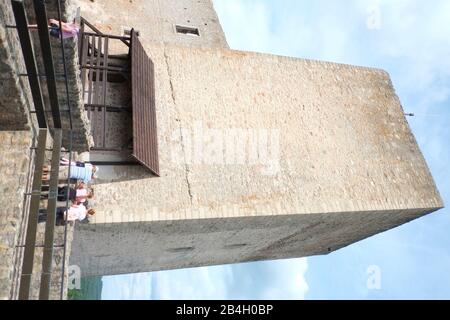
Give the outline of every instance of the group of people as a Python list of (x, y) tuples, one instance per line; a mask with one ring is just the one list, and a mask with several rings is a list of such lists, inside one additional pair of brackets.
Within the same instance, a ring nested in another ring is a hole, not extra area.
[[(92, 164), (79, 161), (70, 161), (64, 157), (60, 161), (58, 178), (63, 183), (69, 182), (76, 187), (66, 186), (58, 187), (57, 201), (64, 202), (70, 201), (71, 203), (67, 210), (65, 205), (56, 209), (56, 225), (62, 225), (66, 221), (89, 221), (89, 217), (95, 215), (95, 210), (90, 206), (89, 202), (94, 196), (94, 189), (90, 185), (95, 178), (96, 180), (99, 168)], [(51, 175), (51, 166), (44, 166), (42, 178), (44, 185), (47, 185)], [(44, 222), (47, 218), (47, 212), (41, 209), (39, 217), (39, 222)], [(48, 186), (43, 186), (42, 191), (50, 191)], [(43, 194), (40, 199), (48, 199), (48, 194)]]
[[(77, 161), (70, 162), (67, 158), (60, 159), (59, 178), (63, 184), (69, 182), (76, 187), (66, 186), (58, 188), (57, 201), (64, 202), (64, 206), (57, 207), (56, 214), (56, 224), (61, 225), (68, 221), (88, 221), (90, 216), (95, 215), (95, 210), (90, 206), (89, 202), (94, 196), (94, 190), (89, 184), (97, 177), (98, 169), (97, 167), (88, 163)], [(49, 33), (52, 37), (58, 38), (62, 36), (63, 39), (78, 37), (80, 30), (78, 23), (67, 23), (53, 19), (49, 19), (48, 23)], [(48, 181), (50, 180), (51, 166), (44, 166), (42, 179), (43, 183), (42, 191), (49, 191)], [(47, 219), (47, 213), (45, 209), (41, 209), (39, 215), (39, 222), (45, 222)], [(37, 25), (29, 25), (29, 30), (37, 30)], [(42, 194), (41, 199), (48, 199), (49, 194)], [(66, 208), (65, 203), (70, 200), (70, 206)]]

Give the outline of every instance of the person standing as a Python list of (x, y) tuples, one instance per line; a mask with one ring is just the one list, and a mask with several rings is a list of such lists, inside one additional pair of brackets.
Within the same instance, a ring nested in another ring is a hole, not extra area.
[[(84, 205), (80, 204), (72, 204), (67, 211), (65, 207), (58, 207), (56, 210), (56, 225), (64, 224), (65, 221), (77, 221), (75, 220), (81, 221), (85, 220), (88, 216), (92, 216), (96, 214), (94, 209), (87, 209)], [(41, 223), (46, 222), (48, 214), (45, 209), (41, 209), (39, 212), (38, 222)]]
[[(59, 180), (66, 180), (69, 178), (72, 180), (80, 180), (86, 184), (92, 181), (91, 180), (96, 178), (95, 173), (98, 171), (96, 166), (88, 167), (81, 167), (72, 165), (70, 166), (61, 166), (59, 169)], [(46, 166), (43, 171), (42, 180), (49, 181), (51, 168), (50, 166)], [(69, 175), (69, 167), (70, 169), (70, 178)]]
[[(68, 23), (60, 21), (53, 19), (49, 19), (48, 21), (49, 25), (48, 26), (50, 35), (56, 38), (60, 38), (61, 34), (61, 30), (62, 29), (62, 35), (63, 39), (74, 38), (78, 36), (80, 31), (80, 27), (75, 23)], [(32, 30), (35, 30), (39, 27), (35, 24), (31, 25), (27, 27)], [(61, 28), (60, 30), (60, 23), (61, 24)]]
[[(75, 188), (65, 186), (61, 187), (58, 187), (58, 192), (57, 201), (67, 201), (67, 198), (74, 203), (78, 204), (86, 202), (88, 199), (92, 199), (94, 195), (94, 188), (86, 188), (85, 183), (79, 182)], [(48, 194), (43, 194), (40, 199), (48, 199)], [(48, 191), (49, 188), (42, 188), (43, 191)]]

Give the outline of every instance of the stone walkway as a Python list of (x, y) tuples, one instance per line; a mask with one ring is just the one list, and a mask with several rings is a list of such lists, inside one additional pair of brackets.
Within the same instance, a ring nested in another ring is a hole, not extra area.
[[(23, 250), (14, 246), (24, 244), (25, 240), (26, 224), (27, 203), (24, 198), (24, 193), (28, 192), (31, 187), (32, 162), (30, 149), (32, 142), (33, 117), (28, 116), (32, 100), (27, 79), (17, 75), (26, 71), (23, 61), (17, 31), (12, 29), (6, 29), (3, 23), (0, 26), (0, 167), (0, 299), (17, 298)], [(89, 145), (87, 123), (83, 117), (79, 88), (79, 80), (77, 76), (78, 65), (76, 41), (66, 43), (65, 47), (69, 82), (69, 93), (72, 99), (76, 138), (74, 140), (74, 150), (85, 150)], [(51, 298), (59, 298), (60, 284), (60, 276), (63, 252), (62, 248), (54, 248), (54, 272), (52, 277)], [(42, 248), (36, 248), (34, 271), (31, 297), (37, 298), (42, 257)], [(10, 24), (15, 24), (10, 1), (0, 1), (0, 21)], [(55, 38), (52, 42), (56, 73), (63, 73), (60, 43)], [(58, 87), (61, 109), (67, 110), (64, 82), (58, 81)], [(56, 17), (57, 0), (51, 0), (46, 5), (50, 17)], [(55, 228), (55, 245), (63, 244), (64, 228)], [(38, 227), (37, 245), (42, 244), (44, 236), (44, 224)], [(68, 265), (73, 227), (69, 227), (66, 266)], [(42, 70), (41, 51), (35, 40), (35, 52), (40, 70)], [(26, 2), (29, 22), (35, 23), (30, 3)], [(63, 117), (63, 123), (68, 126), (67, 112)], [(65, 16), (69, 4), (64, 4), (62, 10)], [(44, 101), (48, 100), (44, 90)], [(37, 37), (37, 33), (32, 33), (32, 37)], [(73, 8), (68, 12), (77, 12)]]
[(30, 159), (31, 134), (27, 131), (1, 131), (0, 134), (0, 232), (0, 300), (9, 299), (13, 277), (14, 253), (14, 247), (17, 242), (23, 214), (24, 196), (23, 196), (26, 191)]
[[(20, 280), (20, 272), (23, 252), (23, 248), (15, 249), (16, 245), (23, 245), (25, 241), (26, 224), (27, 204), (24, 200), (24, 193), (29, 192), (31, 181), (30, 171), (32, 173), (30, 148), (32, 139), (30, 133), (25, 131), (0, 131), (0, 218), (0, 300), (17, 299)], [(58, 226), (55, 230), (55, 242), (53, 271), (51, 283), (51, 299), (59, 299), (61, 283), (61, 276), (63, 257), (64, 228)], [(37, 299), (39, 290), (42, 258), (42, 250), (39, 246), (43, 244), (44, 240), (45, 224), (39, 224), (36, 242), (37, 247), (35, 255), (30, 299)], [(67, 273), (73, 235), (73, 227), (68, 225), (67, 240), (65, 285), (67, 289)]]

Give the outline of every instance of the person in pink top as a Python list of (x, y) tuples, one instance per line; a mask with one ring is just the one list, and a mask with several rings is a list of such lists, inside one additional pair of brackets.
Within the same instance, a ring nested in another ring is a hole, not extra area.
[[(80, 204), (73, 204), (67, 211), (63, 210), (66, 208), (58, 208), (58, 209), (62, 209), (59, 213), (57, 209), (57, 215), (57, 216), (61, 216), (63, 219), (67, 219), (67, 221), (74, 221), (78, 220), (81, 221), (85, 219), (88, 213), (87, 209), (84, 205)], [(94, 209), (88, 209), (92, 211)]]
[[(94, 189), (91, 187), (86, 187), (85, 183), (79, 182), (75, 188), (65, 186), (61, 187), (58, 187), (58, 192), (57, 201), (67, 201), (67, 196), (73, 203), (78, 204), (86, 202), (86, 200), (94, 198)], [(41, 195), (41, 199), (48, 199), (48, 194)], [(45, 188), (43, 186), (42, 191), (48, 191), (49, 187)]]
[(77, 184), (75, 194), (75, 199), (71, 200), (78, 204), (83, 203), (87, 200), (90, 199), (92, 199), (94, 196), (94, 190), (92, 187), (88, 188), (86, 186), (83, 182), (81, 182)]
[(92, 195), (90, 195), (87, 189), (83, 188), (81, 189), (76, 189), (75, 202), (76, 203), (84, 203), (88, 198), (92, 198)]
[[(61, 21), (62, 36), (63, 38), (64, 39), (77, 37), (79, 33), (80, 28), (79, 27), (76, 23), (69, 23), (63, 22)], [(61, 33), (60, 32), (60, 21), (53, 19), (49, 19), (49, 26), (50, 35), (56, 38), (59, 38)], [(37, 29), (37, 25), (29, 25), (30, 30), (31, 29)]]
[[(80, 204), (72, 204), (67, 211), (65, 207), (58, 207), (56, 211), (56, 225), (62, 225), (66, 221), (81, 221), (85, 220), (88, 216), (92, 216), (96, 214), (94, 209), (87, 209), (84, 205)], [(38, 222), (41, 223), (47, 221), (47, 214), (46, 210), (40, 210), (39, 215)]]

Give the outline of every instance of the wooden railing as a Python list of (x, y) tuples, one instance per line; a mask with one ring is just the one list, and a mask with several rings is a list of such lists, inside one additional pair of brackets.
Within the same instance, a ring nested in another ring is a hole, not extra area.
[[(23, 2), (16, 0), (11, 0), (15, 20), (24, 58), (33, 99), (35, 110), (31, 111), (36, 117), (39, 128), (36, 147), (31, 148), (35, 151), (34, 160), (34, 169), (31, 193), (24, 194), (30, 204), (27, 214), (24, 218), (27, 222), (23, 259), (22, 263), (18, 298), (22, 300), (30, 299), (36, 244), (39, 214), (41, 209), (46, 209), (47, 215), (40, 282), (39, 299), (45, 300), (50, 298), (51, 275), (53, 268), (53, 251), (55, 246), (54, 241), (58, 187), (59, 164), (61, 155), (62, 132), (58, 94), (56, 88), (55, 71), (50, 43), (45, 4), (39, 0), (34, 0), (34, 6), (39, 36), (39, 44), (42, 51), (49, 101), (49, 111), (45, 106), (39, 78), (43, 76), (37, 74), (36, 57), (31, 40), (27, 18)], [(46, 162), (46, 151), (52, 151), (48, 199), (46, 208), (41, 208), (43, 166)], [(64, 49), (64, 41), (61, 33), (60, 38), (63, 61), (67, 103), (70, 123), (68, 130), (70, 135), (68, 150), (69, 154), (69, 161), (71, 161), (72, 136), (72, 119), (71, 106), (68, 88), (66, 63)], [(67, 223), (66, 223), (63, 246), (64, 252), (63, 257), (60, 298), (63, 299), (67, 235)], [(47, 150), (47, 142), (50, 131), (53, 135), (53, 146)], [(60, 0), (57, 0), (58, 18), (61, 22), (61, 7)], [(51, 128), (46, 113), (51, 113), (52, 117)], [(69, 204), (67, 199), (65, 206), (67, 210)], [(70, 185), (68, 178), (66, 185)], [(22, 247), (19, 243), (16, 247)]]

